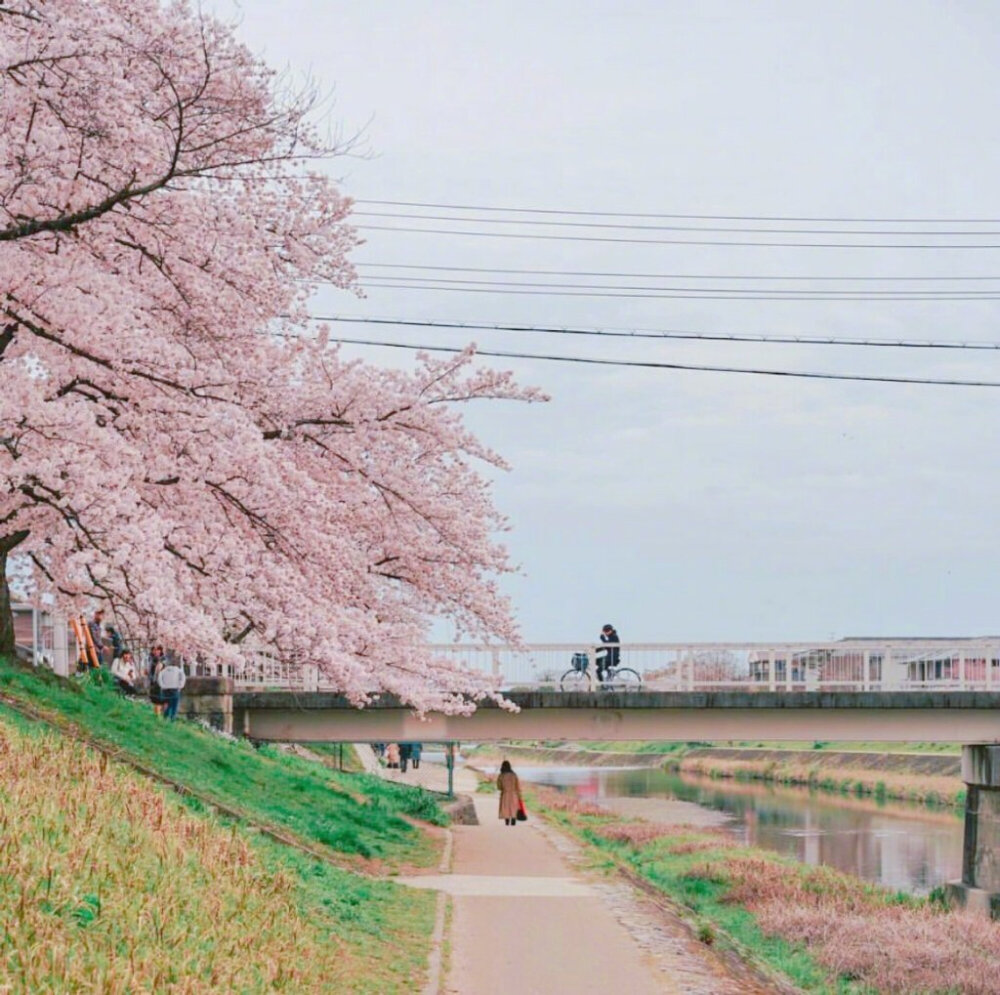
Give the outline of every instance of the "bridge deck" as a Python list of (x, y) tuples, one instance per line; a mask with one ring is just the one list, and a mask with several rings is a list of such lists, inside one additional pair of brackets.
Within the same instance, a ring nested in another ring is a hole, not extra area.
[(609, 740), (794, 740), (1000, 742), (1000, 691), (933, 692), (923, 691), (881, 692), (645, 691), (628, 693), (528, 691), (511, 693), (507, 696), (520, 710), (512, 714), (491, 702), (482, 703), (472, 716), (418, 715), (409, 707), (385, 697), (360, 710), (340, 696), (319, 692), (244, 691), (234, 693), (233, 704), (237, 730), (260, 740), (314, 741), (483, 740), (559, 738)]

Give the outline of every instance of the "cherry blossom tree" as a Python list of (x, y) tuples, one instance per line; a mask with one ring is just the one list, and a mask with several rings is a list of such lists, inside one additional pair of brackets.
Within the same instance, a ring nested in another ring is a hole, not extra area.
[[(432, 658), (423, 647), (429, 620), (443, 617), (477, 638), (513, 640), (516, 628), (495, 580), (511, 567), (493, 535), (504, 527), (479, 466), (504, 464), (464, 428), (457, 405), (480, 398), (536, 399), (502, 373), (474, 370), (472, 350), (444, 361), (421, 357), (409, 373), (346, 361), (326, 335), (306, 337), (306, 301), (319, 283), (352, 288), (350, 204), (314, 164), (343, 150), (309, 126), (314, 94), (290, 91), (221, 24), (178, 2), (164, 7), (154, 0), (0, 0), (0, 540), (0, 579), (12, 554), (28, 565), (31, 594), (50, 594), (67, 613), (101, 602), (134, 634), (238, 667), (263, 648), (288, 661), (315, 664), (357, 702), (373, 691), (392, 691), (419, 707), (458, 707), (489, 688), (483, 680)], [(0, 653), (13, 648), (7, 581), (0, 584)]]

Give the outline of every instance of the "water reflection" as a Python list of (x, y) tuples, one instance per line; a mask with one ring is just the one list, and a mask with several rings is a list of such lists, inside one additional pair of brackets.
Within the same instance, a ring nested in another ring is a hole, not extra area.
[(526, 780), (552, 785), (597, 803), (610, 798), (681, 799), (727, 815), (725, 828), (749, 845), (767, 848), (812, 864), (826, 864), (893, 888), (923, 894), (943, 882), (960, 877), (962, 852), (962, 816), (957, 812), (898, 802), (880, 803), (871, 799), (834, 795), (802, 788), (741, 783), (648, 769), (518, 768), (518, 774)]

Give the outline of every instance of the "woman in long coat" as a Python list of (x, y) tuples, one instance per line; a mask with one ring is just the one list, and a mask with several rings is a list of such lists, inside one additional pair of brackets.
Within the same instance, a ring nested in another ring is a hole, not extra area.
[(400, 749), (398, 744), (394, 743), (389, 743), (386, 748), (386, 755), (387, 767), (391, 769), (398, 769), (400, 765)]
[(499, 817), (504, 819), (506, 825), (515, 825), (518, 812), (522, 802), (522, 797), (519, 779), (513, 771), (509, 760), (504, 760), (501, 765), (500, 772), (497, 779), (497, 787), (500, 793), (499, 806)]

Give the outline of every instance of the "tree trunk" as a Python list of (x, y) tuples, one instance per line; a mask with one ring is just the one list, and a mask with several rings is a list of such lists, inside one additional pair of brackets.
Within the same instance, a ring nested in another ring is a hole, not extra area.
[(9, 585), (6, 574), (7, 562), (10, 551), (26, 539), (29, 533), (25, 530), (21, 530), (13, 534), (0, 538), (0, 657), (5, 657), (13, 659), (16, 653), (14, 623), (12, 605)]

